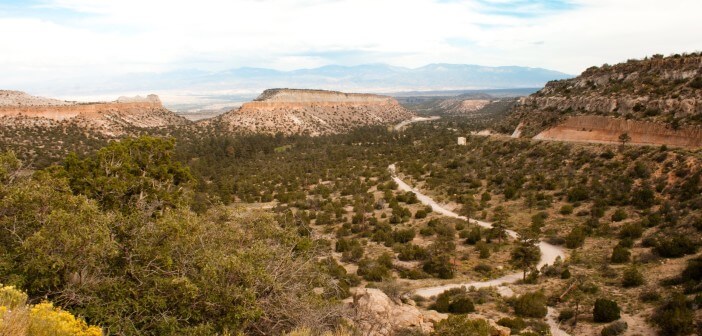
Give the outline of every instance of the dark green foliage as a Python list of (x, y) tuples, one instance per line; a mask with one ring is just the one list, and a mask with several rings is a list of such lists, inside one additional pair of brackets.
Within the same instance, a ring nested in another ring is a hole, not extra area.
[(381, 260), (374, 260), (365, 258), (358, 261), (358, 265), (357, 274), (365, 279), (365, 280), (378, 282), (390, 276), (390, 270), (388, 266)]
[(448, 312), (455, 314), (463, 314), (470, 313), (475, 311), (475, 307), (472, 301), (469, 297), (460, 297), (454, 299), (450, 302)]
[(522, 317), (541, 318), (545, 317), (547, 313), (546, 298), (542, 292), (531, 292), (522, 295), (517, 298), (514, 302), (514, 308), (517, 315)]
[(628, 215), (624, 209), (619, 208), (612, 214), (611, 219), (614, 222), (618, 222), (628, 218)]
[(661, 335), (671, 336), (688, 335), (694, 331), (694, 312), (691, 308), (689, 303), (684, 295), (680, 294), (675, 294), (661, 306), (657, 308), (652, 317), (652, 319), (659, 329)]
[(394, 249), (398, 254), (398, 259), (402, 261), (424, 260), (429, 256), (428, 251), (424, 248), (420, 246), (411, 244), (405, 244), (401, 245), (397, 245)]
[(521, 331), (526, 328), (527, 324), (524, 320), (518, 317), (516, 318), (502, 318), (497, 321), (498, 325), (506, 327), (510, 329), (512, 334), (517, 334)]
[(583, 186), (578, 186), (571, 188), (568, 192), (568, 201), (571, 202), (575, 202), (584, 201), (588, 199), (589, 198), (589, 194), (587, 189)]
[(486, 259), (490, 257), (490, 250), (488, 244), (482, 241), (479, 241), (475, 246), (479, 253), (479, 258), (482, 259)]
[(511, 256), (510, 263), (517, 268), (523, 270), (523, 280), (526, 279), (526, 272), (537, 265), (541, 257), (541, 252), (537, 244), (537, 239), (527, 239), (521, 238), (517, 246), (515, 246), (511, 252)]
[(697, 246), (689, 237), (682, 235), (675, 235), (671, 237), (659, 237), (656, 242), (655, 250), (660, 256), (668, 258), (678, 258), (690, 254), (694, 254), (697, 250)]
[(636, 222), (637, 223), (630, 223), (626, 224), (620, 229), (619, 233), (619, 237), (623, 239), (628, 238), (637, 239), (641, 237), (643, 233), (643, 229), (640, 223)]
[(689, 84), (689, 86), (694, 89), (702, 89), (702, 77), (695, 77)]
[(560, 311), (557, 319), (558, 319), (559, 322), (564, 322), (569, 320), (575, 317), (575, 312), (573, 309), (567, 308)]
[(474, 245), (481, 240), (481, 231), (479, 227), (475, 226), (469, 231), (469, 232), (466, 238), (465, 239), (466, 244), (473, 245)]
[(491, 335), (491, 329), (489, 325), (485, 320), (479, 319), (469, 319), (463, 315), (452, 315), (447, 318), (435, 324), (434, 331), (431, 335), (434, 336), (464, 336), (468, 335), (473, 336), (487, 336)]
[(432, 309), (444, 313), (463, 314), (470, 313), (475, 311), (474, 303), (467, 294), (465, 288), (456, 288), (454, 289), (446, 290), (437, 296), (436, 302), (429, 307)]
[(449, 256), (445, 254), (441, 254), (432, 256), (424, 263), (422, 267), (423, 271), (441, 279), (450, 279), (454, 277), (454, 270)]
[(127, 139), (117, 142), (113, 142), (88, 158), (80, 159), (74, 154), (68, 155), (63, 166), (64, 170), (55, 172), (59, 176), (67, 178), (72, 190), (77, 194), (81, 194), (96, 200), (104, 209), (119, 209), (123, 211), (133, 208), (133, 204), (140, 209), (146, 209), (151, 212), (163, 210), (168, 207), (172, 208), (184, 202), (184, 187), (188, 187), (193, 180), (189, 170), (173, 160), (175, 140), (150, 137)]
[(582, 246), (585, 240), (586, 235), (585, 231), (582, 226), (574, 227), (566, 237), (566, 247), (571, 248), (577, 248)]
[(601, 323), (605, 323), (614, 321), (620, 318), (620, 310), (616, 302), (614, 301), (602, 298), (598, 298), (595, 302), (593, 310), (593, 318), (595, 322)]
[(626, 288), (642, 286), (644, 283), (644, 277), (636, 266), (631, 266), (624, 270), (623, 275), (622, 282), (622, 286)]
[(660, 293), (654, 290), (649, 290), (642, 292), (639, 298), (642, 302), (654, 302), (658, 301), (662, 298), (661, 297)]
[(614, 247), (610, 260), (611, 263), (615, 263), (616, 264), (629, 262), (631, 257), (631, 253), (627, 248), (618, 245)]
[(559, 213), (562, 215), (569, 215), (573, 213), (573, 206), (569, 204), (565, 204), (567, 205), (564, 205), (560, 208)]
[(601, 336), (615, 336), (623, 334), (628, 328), (628, 324), (626, 322), (622, 321), (616, 321), (604, 327), (601, 332)]
[(681, 275), (683, 281), (691, 281), (698, 282), (702, 281), (702, 257), (697, 257), (689, 260), (686, 266)]

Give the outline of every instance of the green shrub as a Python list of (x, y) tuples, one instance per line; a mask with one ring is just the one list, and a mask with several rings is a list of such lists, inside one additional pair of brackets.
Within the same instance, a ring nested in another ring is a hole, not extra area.
[(611, 263), (619, 264), (621, 263), (625, 263), (629, 261), (631, 257), (631, 252), (626, 248), (618, 245), (614, 247), (610, 260)]
[(454, 275), (454, 271), (449, 256), (445, 254), (441, 254), (434, 256), (430, 257), (422, 266), (423, 271), (436, 277), (442, 279), (451, 279)]
[(638, 222), (634, 223), (630, 223), (626, 224), (620, 229), (619, 233), (619, 237), (622, 239), (628, 238), (637, 239), (641, 237), (643, 232), (643, 230), (642, 225)]
[(546, 299), (543, 293), (539, 292), (530, 292), (522, 295), (516, 299), (514, 303), (514, 307), (516, 315), (524, 317), (541, 318), (545, 317), (547, 313)]
[(636, 267), (632, 265), (632, 266), (626, 269), (623, 273), (622, 286), (626, 288), (636, 287), (640, 286), (644, 284), (644, 278), (640, 271)]
[(655, 250), (660, 256), (668, 258), (678, 258), (689, 254), (693, 254), (698, 250), (696, 245), (689, 237), (682, 235), (676, 235), (671, 237), (659, 237), (656, 241)]
[(693, 259), (688, 260), (686, 267), (683, 271), (681, 275), (682, 280), (686, 282), (698, 282), (702, 281), (702, 257), (698, 257)]
[(575, 317), (575, 312), (573, 309), (567, 308), (560, 311), (559, 314), (558, 318), (557, 318), (559, 322), (564, 322), (569, 320)]
[(614, 222), (618, 222), (628, 218), (628, 215), (624, 209), (620, 208), (617, 208), (613, 214), (612, 213), (611, 220)]
[(480, 241), (482, 237), (481, 236), (481, 232), (480, 228), (476, 226), (477, 227), (473, 227), (465, 238), (465, 242), (470, 245), (474, 245)]
[(448, 309), (450, 313), (457, 314), (463, 314), (470, 313), (475, 311), (474, 302), (468, 297), (459, 297), (452, 300), (449, 305)]
[(608, 299), (599, 298), (595, 302), (593, 310), (593, 318), (595, 322), (601, 323), (605, 323), (614, 321), (620, 318), (620, 310), (616, 302)]
[(559, 213), (562, 215), (569, 215), (573, 213), (573, 206), (569, 204), (565, 204), (567, 205), (564, 205), (560, 208)]
[(475, 271), (480, 273), (486, 275), (491, 273), (493, 269), (492, 266), (491, 266), (487, 264), (481, 263), (477, 265), (474, 268)]
[(485, 320), (479, 319), (470, 319), (463, 315), (452, 315), (445, 319), (435, 324), (434, 331), (431, 335), (434, 336), (464, 336), (468, 335), (473, 336), (487, 336), (491, 335), (491, 329), (489, 325)]
[(646, 290), (648, 291), (644, 291), (640, 294), (639, 299), (643, 302), (655, 302), (660, 300), (661, 298), (660, 293), (654, 290)]
[(606, 326), (602, 329), (601, 334), (603, 336), (615, 336), (623, 334), (628, 328), (628, 324), (626, 322), (622, 321), (616, 321)]
[(498, 325), (510, 328), (512, 334), (517, 334), (524, 329), (527, 325), (525, 321), (521, 318), (517, 317), (518, 318), (502, 318), (496, 322)]
[(465, 288), (454, 288), (445, 291), (438, 295), (435, 303), (430, 306), (430, 309), (443, 313), (464, 314), (474, 312), (475, 310), (474, 304), (470, 297), (468, 297)]
[(566, 247), (571, 248), (571, 249), (580, 247), (583, 245), (586, 236), (585, 231), (581, 226), (577, 226), (571, 230), (569, 234), (565, 237), (566, 243)]
[(652, 317), (652, 319), (659, 329), (661, 335), (671, 336), (684, 335), (688, 335), (694, 331), (694, 312), (691, 308), (684, 295), (680, 294), (675, 294), (670, 299), (661, 306), (657, 308)]
[(475, 246), (479, 253), (479, 258), (482, 259), (486, 259), (490, 257), (490, 251), (489, 247), (486, 242), (480, 241)]

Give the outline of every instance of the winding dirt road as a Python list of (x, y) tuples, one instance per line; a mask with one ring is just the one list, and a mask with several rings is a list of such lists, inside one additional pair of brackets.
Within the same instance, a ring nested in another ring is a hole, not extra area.
[[(505, 296), (511, 296), (515, 293), (508, 287), (503, 284), (514, 283), (522, 278), (522, 273), (513, 273), (499, 278), (487, 281), (449, 284), (440, 286), (422, 288), (415, 290), (415, 294), (423, 297), (427, 297), (435, 296), (449, 289), (458, 288), (465, 286), (466, 288), (473, 287), (478, 288), (491, 287), (495, 287), (500, 295)], [(442, 215), (467, 221), (486, 228), (492, 228), (492, 224), (487, 222), (467, 218), (445, 208), (429, 197), (407, 184), (396, 175), (396, 165), (392, 164), (387, 167), (391, 174), (393, 180), (397, 183), (400, 190), (413, 192), (421, 203), (431, 206), (433, 211)], [(541, 251), (542, 256), (537, 268), (547, 264), (551, 264), (559, 257), (564, 260), (565, 254), (563, 249), (557, 246), (541, 241), (538, 245)], [(548, 307), (548, 312), (546, 320), (551, 330), (552, 336), (570, 336), (566, 332), (560, 329), (556, 318), (557, 314), (555, 309)], [(507, 230), (508, 235), (513, 238), (517, 238), (517, 233), (511, 230)]]

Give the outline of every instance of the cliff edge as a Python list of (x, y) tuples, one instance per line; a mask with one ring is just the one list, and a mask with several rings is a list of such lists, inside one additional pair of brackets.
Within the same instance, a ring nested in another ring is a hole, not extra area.
[(185, 119), (164, 108), (158, 96), (152, 95), (145, 97), (121, 97), (117, 100), (112, 102), (99, 102), (81, 103), (33, 96), (19, 91), (0, 91), (0, 120), (4, 126), (12, 128), (23, 127), (57, 127), (68, 124), (74, 125), (110, 136), (123, 134), (131, 128), (155, 128), (173, 125), (181, 125), (187, 123)]
[(220, 124), (232, 131), (245, 133), (292, 134), (301, 134), (316, 135), (342, 133), (357, 127), (389, 124), (411, 118), (413, 114), (404, 108), (393, 98), (379, 95), (347, 93), (333, 91), (290, 89), (273, 89), (265, 91), (253, 101), (243, 104), (239, 109), (228, 112), (215, 119), (207, 122)]
[(620, 64), (589, 68), (576, 78), (550, 82), (540, 91), (519, 101), (502, 129), (512, 129), (520, 123), (521, 136), (552, 140), (607, 143), (619, 143), (619, 137), (626, 133), (630, 138), (629, 143), (647, 145), (668, 145), (684, 147), (702, 147), (702, 53), (667, 56), (658, 55), (640, 60), (631, 60)]

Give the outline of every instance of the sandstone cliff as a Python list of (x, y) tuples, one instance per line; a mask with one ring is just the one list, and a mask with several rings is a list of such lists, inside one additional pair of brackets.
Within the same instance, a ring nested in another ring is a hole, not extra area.
[[(616, 142), (620, 134), (627, 133), (632, 137), (631, 143), (693, 147), (700, 147), (700, 128), (702, 124), (702, 53), (664, 57), (659, 55), (641, 60), (632, 60), (612, 66), (607, 65), (589, 68), (580, 76), (572, 79), (550, 82), (538, 92), (521, 100), (508, 120), (511, 128), (521, 123), (521, 135), (543, 139), (597, 142)], [(599, 116), (599, 118), (576, 118), (579, 116)]]
[(121, 97), (115, 102), (79, 103), (32, 96), (22, 92), (14, 91), (0, 91), (0, 121), (4, 127), (59, 127), (67, 124), (78, 126), (87, 130), (96, 131), (106, 135), (117, 135), (125, 133), (131, 128), (156, 128), (187, 123), (187, 121), (164, 108), (156, 95), (150, 95), (145, 98), (139, 97), (131, 98)]
[(219, 124), (233, 131), (248, 133), (264, 133), (303, 134), (316, 135), (341, 133), (357, 127), (375, 125), (381, 125), (394, 123), (410, 118), (414, 115), (405, 109), (393, 98), (384, 96), (365, 94), (350, 94), (332, 91), (312, 90), (274, 89), (265, 91), (254, 101), (242, 105), (239, 109), (228, 112), (215, 119), (205, 122)]

